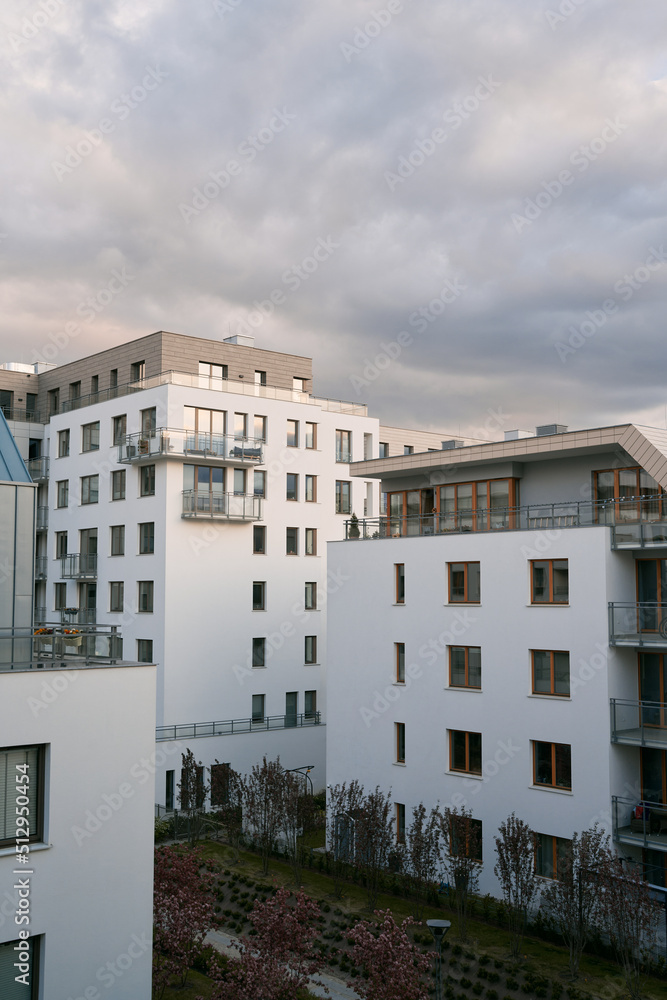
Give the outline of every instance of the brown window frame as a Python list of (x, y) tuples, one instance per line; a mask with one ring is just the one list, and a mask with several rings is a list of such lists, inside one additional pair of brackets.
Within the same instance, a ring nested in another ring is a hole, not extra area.
[[(533, 786), (544, 788), (549, 788), (567, 791), (572, 791), (572, 763), (571, 744), (561, 744), (549, 741), (532, 740), (533, 774)], [(537, 768), (537, 749), (538, 745), (551, 746), (551, 781), (538, 781)], [(569, 784), (557, 784), (557, 767), (556, 750), (557, 746), (569, 749)]]
[[(552, 881), (558, 880), (559, 874), (559, 863), (558, 848), (559, 842), (567, 844), (571, 846), (571, 840), (567, 838), (563, 838), (547, 834), (535, 833), (534, 864), (534, 869), (536, 877)], [(538, 870), (538, 853), (540, 849), (538, 838), (543, 837), (551, 839), (551, 859), (552, 875), (547, 875)]]
[[(568, 606), (570, 596), (569, 579), (569, 558), (558, 558), (530, 560), (530, 588), (531, 605), (541, 606)], [(554, 586), (553, 582), (554, 566), (555, 562), (563, 562), (567, 564), (568, 580), (568, 591), (566, 600), (554, 600)], [(540, 563), (545, 563), (549, 565), (548, 582), (548, 600), (535, 600), (535, 572), (534, 567)]]
[[(472, 487), (471, 509), (463, 508), (462, 512), (470, 515), (470, 531), (489, 530), (490, 507), (491, 482), (508, 482), (508, 507), (511, 512), (518, 506), (519, 496), (519, 479), (512, 477), (499, 477), (494, 479), (475, 480), (463, 483), (451, 483), (419, 490), (405, 490), (391, 491), (387, 493), (387, 517), (390, 522), (387, 534), (400, 536), (410, 534), (417, 534), (425, 529), (439, 533), (460, 530), (456, 528), (448, 528), (444, 525), (445, 511), (443, 505), (443, 489), (453, 487), (457, 492), (454, 512), (447, 512), (457, 517), (459, 513), (458, 502), (458, 491), (460, 487)], [(410, 531), (408, 527), (407, 500), (408, 495), (416, 492), (420, 493), (420, 516), (412, 515), (413, 519), (420, 522), (420, 530)], [(515, 513), (508, 513), (506, 525), (493, 525), (498, 528), (513, 529), (516, 525)], [(478, 507), (477, 490), (482, 484), (486, 489), (486, 500), (484, 507)], [(391, 515), (393, 496), (401, 496), (401, 514)]]
[[(449, 655), (449, 686), (461, 690), (469, 689), (478, 691), (481, 690), (481, 647), (477, 646), (465, 646), (453, 645), (448, 647)], [(452, 651), (460, 649), (464, 650), (464, 667), (465, 683), (461, 684), (455, 683), (452, 677)], [(479, 671), (480, 673), (480, 684), (470, 684), (470, 650), (478, 650), (480, 655)]]
[[(531, 649), (531, 672), (532, 694), (538, 696), (551, 696), (565, 698), (571, 697), (570, 684), (570, 674), (569, 670), (570, 662), (570, 656), (569, 651), (561, 650)], [(535, 653), (545, 653), (549, 655), (550, 659), (550, 691), (539, 691), (536, 689), (535, 668)], [(555, 655), (558, 654), (568, 656), (568, 688), (567, 692), (559, 692), (555, 690)]]
[[(448, 563), (448, 603), (453, 604), (481, 604), (481, 561), (460, 561)], [(452, 571), (454, 566), (464, 566), (464, 598), (452, 597)], [(470, 580), (469, 567), (473, 565), (479, 566), (479, 594), (478, 598), (474, 600), (470, 598), (469, 594), (470, 590)]]
[(405, 844), (406, 826), (406, 808), (404, 803), (395, 803), (395, 823), (396, 843), (400, 845)]
[(394, 645), (395, 667), (395, 683), (400, 684), (405, 684), (405, 642), (395, 642)]
[(395, 762), (398, 763), (405, 764), (406, 760), (406, 744), (405, 723), (399, 722), (395, 722)]
[[(405, 563), (394, 563), (395, 577), (395, 582), (394, 593), (395, 599), (394, 603), (398, 605), (405, 605)], [(399, 580), (402, 580), (402, 588), (399, 587)]]
[[(456, 773), (482, 775), (482, 734), (468, 731), (454, 730), (449, 730), (449, 770)], [(454, 767), (453, 750), (453, 738), (455, 733), (463, 733), (465, 737), (465, 768)], [(479, 737), (479, 747), (480, 765), (479, 770), (472, 770), (470, 766), (470, 736)]]

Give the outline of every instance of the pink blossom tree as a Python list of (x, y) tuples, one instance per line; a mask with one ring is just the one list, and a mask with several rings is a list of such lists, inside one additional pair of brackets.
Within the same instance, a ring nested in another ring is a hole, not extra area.
[(405, 929), (416, 922), (409, 917), (399, 926), (395, 923), (391, 910), (382, 911), (376, 910), (375, 914), (380, 922), (379, 927), (364, 921), (359, 923), (349, 932), (349, 936), (354, 942), (350, 956), (355, 965), (361, 969), (363, 973), (347, 984), (366, 1000), (428, 1000), (427, 988), (421, 980), (432, 970), (432, 956), (422, 955), (409, 939)]

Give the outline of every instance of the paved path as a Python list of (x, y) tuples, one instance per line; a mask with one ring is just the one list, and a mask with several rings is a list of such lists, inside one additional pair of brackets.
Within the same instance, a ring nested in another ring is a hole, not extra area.
[[(358, 994), (347, 986), (342, 980), (337, 979), (326, 973), (322, 973), (317, 978), (328, 987), (329, 993), (325, 993), (323, 989), (313, 982), (309, 987), (310, 991), (316, 996), (322, 998), (328, 997), (332, 1000), (359, 1000)], [(210, 931), (206, 939), (206, 943), (211, 945), (224, 954), (228, 954), (238, 957), (240, 951), (232, 946), (237, 939), (219, 931)]]

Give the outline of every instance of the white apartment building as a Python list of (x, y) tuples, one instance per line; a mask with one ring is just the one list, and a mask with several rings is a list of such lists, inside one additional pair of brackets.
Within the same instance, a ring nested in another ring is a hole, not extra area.
[(387, 496), (387, 515), (361, 521), (348, 540), (329, 543), (329, 560), (346, 580), (329, 601), (329, 636), (327, 780), (331, 785), (356, 777), (368, 788), (391, 790), (399, 839), (419, 802), (469, 809), (482, 831), (482, 892), (500, 893), (493, 871), (497, 827), (513, 810), (539, 834), (535, 865), (540, 875), (552, 878), (566, 840), (597, 822), (609, 831), (621, 854), (642, 864), (649, 881), (664, 886), (667, 851), (667, 696), (666, 692), (667, 622), (667, 431), (628, 424), (574, 432), (558, 426), (538, 428), (538, 434), (452, 450), (376, 459), (351, 466), (352, 477), (376, 477)]

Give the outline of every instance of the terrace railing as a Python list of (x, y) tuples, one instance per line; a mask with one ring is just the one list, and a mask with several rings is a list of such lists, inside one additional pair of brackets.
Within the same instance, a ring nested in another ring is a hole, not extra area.
[(274, 730), (316, 726), (321, 724), (321, 712), (312, 713), (273, 715), (255, 719), (251, 718), (157, 727), (156, 732), (156, 741), (171, 740), (262, 732)]

